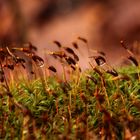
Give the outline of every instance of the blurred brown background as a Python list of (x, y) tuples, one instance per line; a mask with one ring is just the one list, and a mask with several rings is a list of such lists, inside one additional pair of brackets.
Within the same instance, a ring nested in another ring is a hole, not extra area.
[[(56, 40), (60, 41), (64, 46), (72, 46), (70, 42), (77, 41), (78, 36), (84, 37), (89, 41), (89, 45), (91, 48), (103, 51), (107, 54), (107, 58), (111, 64), (116, 65), (122, 63), (123, 59), (127, 54), (120, 44), (120, 40), (125, 40), (130, 48), (132, 47), (134, 42), (140, 40), (140, 0), (116, 0), (118, 1), (105, 0), (46, 0), (0, 0), (0, 40), (1, 44), (14, 42), (19, 43), (24, 43), (29, 41), (38, 47), (39, 54), (44, 57), (47, 51), (45, 50), (55, 50), (57, 49), (53, 41)], [(80, 47), (80, 54), (81, 59), (80, 64), (87, 68), (88, 62), (88, 52), (85, 44), (81, 42), (78, 42)], [(92, 52), (89, 54), (92, 55)], [(137, 50), (140, 52), (138, 48)]]

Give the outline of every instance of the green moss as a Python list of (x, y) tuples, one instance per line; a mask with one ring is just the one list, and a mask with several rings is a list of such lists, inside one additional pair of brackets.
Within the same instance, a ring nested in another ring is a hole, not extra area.
[[(74, 78), (78, 78), (76, 76), (68, 81), (61, 81), (56, 78), (58, 77), (44, 77), (45, 81), (43, 84), (41, 79), (36, 79), (29, 82), (28, 80), (19, 80), (18, 83), (13, 84), (9, 83), (10, 91), (13, 96), (9, 97), (6, 93), (5, 89), (1, 86), (0, 107), (0, 115), (1, 113), (0, 121), (4, 124), (0, 127), (1, 139), (7, 139), (11, 138), (16, 139), (33, 137), (37, 139), (49, 138), (50, 139), (79, 139), (83, 138), (88, 139), (97, 138), (101, 139), (105, 138), (110, 139), (114, 138), (117, 139), (123, 139), (127, 136), (126, 130), (129, 130), (132, 135), (139, 131), (140, 125), (139, 121), (140, 119), (140, 94), (139, 96), (140, 88), (139, 79), (135, 76), (131, 74), (138, 71), (138, 67), (136, 71), (135, 67), (130, 67), (128, 68), (123, 68), (118, 70), (119, 76), (115, 77), (112, 75), (105, 72), (100, 76), (96, 71), (92, 70), (82, 72), (78, 81)], [(128, 75), (129, 79), (122, 78)], [(92, 78), (96, 79), (97, 83), (92, 79)], [(101, 80), (103, 80), (103, 84)], [(138, 137), (138, 133), (136, 136)]]

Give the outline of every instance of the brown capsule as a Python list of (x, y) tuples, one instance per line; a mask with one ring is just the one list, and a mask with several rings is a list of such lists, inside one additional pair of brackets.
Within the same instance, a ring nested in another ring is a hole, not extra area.
[(105, 64), (106, 62), (105, 58), (101, 57), (103, 56), (99, 56), (95, 58), (96, 63), (100, 66), (101, 65)]
[(32, 71), (29, 73), (34, 74), (36, 74)]
[(67, 47), (63, 48), (69, 53), (71, 54), (75, 54), (73, 50), (71, 48)]
[(73, 55), (75, 60), (78, 61), (79, 61), (79, 59), (78, 55), (75, 54)]
[(60, 42), (55, 40), (56, 41), (53, 41), (60, 49), (61, 47), (62, 46)]
[(79, 48), (77, 43), (76, 42), (72, 42), (72, 44), (76, 50), (77, 49)]
[(24, 64), (22, 62), (21, 65), (24, 69), (26, 68)]
[(8, 64), (7, 67), (8, 68), (11, 70), (14, 70), (14, 65), (10, 64)]
[(105, 56), (105, 53), (101, 51), (98, 51), (98, 53), (104, 56)]
[(55, 67), (53, 66), (49, 66), (48, 69), (56, 73), (57, 71)]
[(37, 47), (33, 45), (31, 44), (33, 43), (29, 43), (29, 48), (32, 52), (32, 50), (37, 51)]
[(33, 55), (32, 58), (36, 64), (40, 67), (42, 67), (44, 64), (44, 60), (40, 57), (36, 55)]
[(129, 56), (128, 58), (131, 62), (132, 60), (132, 63), (136, 66), (138, 66), (139, 65), (137, 59), (133, 56)]
[(110, 70), (107, 70), (106, 73), (108, 73), (116, 77), (117, 75), (118, 77), (118, 74), (116, 70), (114, 69)]
[(75, 66), (71, 65), (70, 67), (75, 71), (76, 70)]
[(73, 55), (73, 56), (76, 61), (79, 61), (79, 58), (71, 48), (67, 47), (65, 47), (65, 50), (69, 53)]
[(94, 71), (100, 75), (101, 76), (102, 76), (102, 72), (97, 68), (95, 66)]
[(89, 75), (88, 74), (87, 78), (94, 82), (96, 85), (98, 83), (96, 79), (93, 77)]
[(87, 39), (86, 39), (82, 37), (79, 37), (77, 38), (87, 44), (88, 43)]
[(106, 63), (106, 61), (104, 57), (100, 56), (93, 56), (89, 58), (94, 58), (98, 66), (100, 66)]
[(73, 64), (74, 65), (77, 63), (75, 61), (72, 57), (68, 56), (70, 57), (65, 57), (65, 59), (69, 65)]
[(25, 59), (17, 57), (16, 58), (19, 63), (25, 63), (26, 62)]

